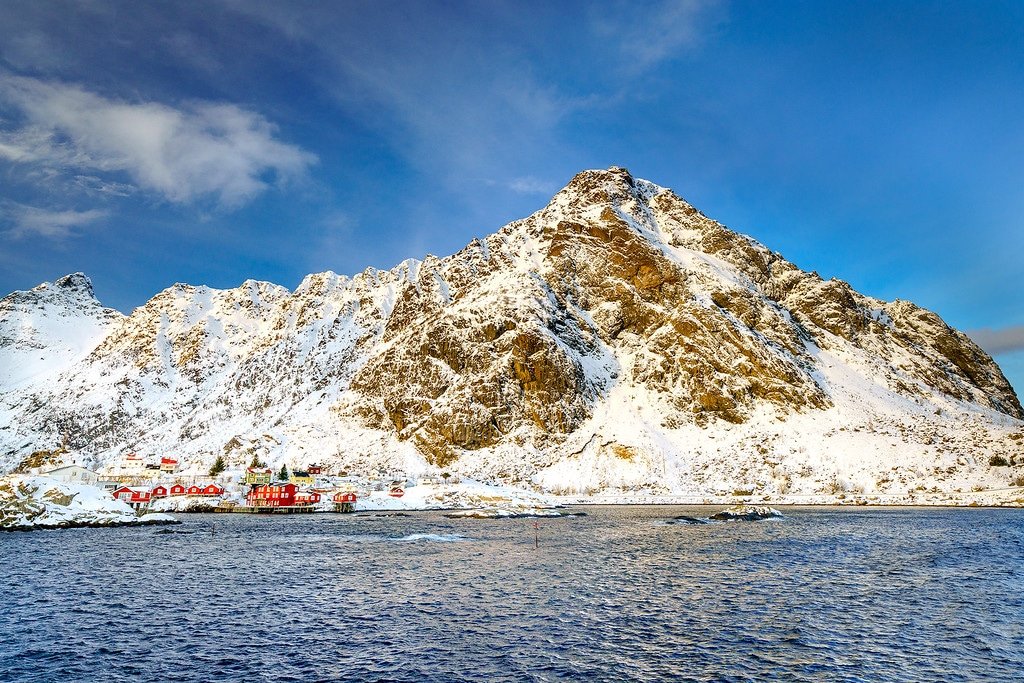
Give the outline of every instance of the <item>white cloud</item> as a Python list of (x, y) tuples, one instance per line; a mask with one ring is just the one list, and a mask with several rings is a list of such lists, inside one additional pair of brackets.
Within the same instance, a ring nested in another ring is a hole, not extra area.
[(981, 329), (968, 332), (969, 336), (980, 346), (990, 354), (995, 355), (1024, 350), (1024, 324), (996, 330), (990, 329)]
[(52, 211), (7, 201), (4, 205), (6, 220), (11, 226), (7, 232), (9, 236), (15, 239), (38, 237), (60, 240), (73, 236), (76, 228), (96, 222), (107, 215), (106, 211), (94, 210), (78, 211), (74, 210)]
[(0, 156), (14, 162), (43, 163), (90, 173), (125, 173), (140, 188), (158, 193), (173, 202), (188, 203), (204, 197), (213, 197), (224, 206), (238, 206), (268, 188), (272, 179), (283, 180), (301, 176), (317, 157), (297, 147), (275, 139), (276, 128), (260, 115), (231, 104), (192, 102), (177, 109), (160, 103), (132, 103), (109, 99), (75, 86), (0, 74), (0, 98), (15, 106), (26, 119), (20, 128), (0, 132)]
[(544, 181), (532, 176), (527, 176), (514, 179), (507, 184), (512, 191), (523, 194), (538, 194), (546, 196), (551, 195), (558, 189), (556, 185), (550, 182)]
[(617, 42), (619, 51), (625, 59), (623, 71), (630, 73), (641, 72), (686, 50), (698, 47), (706, 34), (715, 24), (722, 3), (718, 0), (662, 0), (657, 2), (646, 3), (641, 11), (633, 2), (623, 2), (610, 7), (606, 5), (595, 6), (592, 23), (592, 29), (596, 35)]
[(93, 175), (78, 174), (72, 180), (72, 185), (86, 194), (94, 196), (111, 196), (126, 197), (132, 195), (135, 189), (132, 185), (113, 181), (109, 181)]

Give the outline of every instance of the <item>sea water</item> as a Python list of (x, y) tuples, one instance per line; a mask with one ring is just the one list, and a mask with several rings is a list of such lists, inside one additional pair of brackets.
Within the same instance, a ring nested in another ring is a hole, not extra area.
[(888, 509), (785, 508), (783, 519), (691, 525), (665, 523), (679, 514), (705, 518), (715, 507), (590, 507), (585, 517), (503, 520), (449, 519), (441, 513), (267, 516), (183, 514), (181, 527), (86, 529), (0, 534), (0, 575), (4, 617), (0, 621), (0, 681), (1004, 681), (1024, 679), (1024, 510)]

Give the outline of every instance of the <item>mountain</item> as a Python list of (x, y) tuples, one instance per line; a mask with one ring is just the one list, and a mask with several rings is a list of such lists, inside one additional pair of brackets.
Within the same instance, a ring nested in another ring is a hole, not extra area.
[(94, 295), (91, 281), (83, 273), (74, 273), (50, 283), (44, 283), (28, 291), (17, 291), (0, 300), (0, 391), (5, 392), (29, 383), (38, 385), (48, 377), (66, 369), (89, 354), (117, 322), (125, 317), (118, 312), (101, 306)]
[[(671, 191), (615, 168), (581, 172), (543, 208), (448, 257), (406, 261), (389, 271), (367, 270), (350, 279), (330, 272), (308, 275), (295, 291), (251, 280), (230, 291), (176, 284), (124, 318), (99, 306), (79, 274), (5, 297), (0, 364), (23, 381), (6, 384), (0, 402), (0, 465), (9, 470), (34, 450), (54, 447), (66, 438), (70, 448), (104, 463), (125, 450), (176, 455), (205, 466), (219, 454), (238, 465), (256, 454), (272, 463), (321, 461), (352, 472), (452, 470), (467, 476), (561, 492), (628, 492), (723, 495), (747, 489), (774, 495), (905, 492), (922, 486), (945, 491), (1005, 485), (1020, 468), (989, 466), (995, 457), (1013, 463), (1024, 439), (1024, 410), (996, 363), (965, 335), (949, 327), (935, 314), (904, 301), (885, 302), (857, 293), (845, 282), (802, 271), (778, 254), (708, 218)], [(20, 370), (27, 348), (52, 361), (43, 376), (30, 377)], [(54, 299), (69, 278), (82, 293)]]

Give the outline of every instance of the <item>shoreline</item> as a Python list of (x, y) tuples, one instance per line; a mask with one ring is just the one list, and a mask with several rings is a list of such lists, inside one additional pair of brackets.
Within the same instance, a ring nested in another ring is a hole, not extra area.
[(146, 526), (167, 526), (181, 524), (181, 520), (145, 520), (139, 519), (130, 521), (110, 522), (97, 521), (89, 522), (64, 522), (52, 524), (0, 526), (0, 532), (27, 532), (45, 530), (55, 530), (85, 528), (141, 527)]
[[(554, 510), (563, 508), (638, 507), (671, 507), (726, 508), (740, 505), (779, 508), (865, 509), (993, 509), (1024, 510), (1024, 504), (960, 504), (894, 503), (872, 504), (840, 503), (795, 503), (749, 502), (726, 503), (690, 502), (584, 502), (562, 503), (554, 506), (537, 508), (544, 510)], [(483, 509), (474, 507), (456, 507), (450, 508), (426, 507), (395, 509), (380, 508), (361, 510), (357, 509), (350, 513), (342, 513), (331, 510), (317, 510), (300, 513), (304, 515), (332, 514), (360, 516), (378, 514), (391, 516), (397, 513), (411, 513), (434, 512), (440, 513), (473, 511)], [(175, 511), (175, 515), (226, 514), (230, 511), (218, 510)], [(525, 514), (520, 518), (548, 518), (569, 517), (572, 515), (533, 515)], [(238, 514), (267, 517), (274, 516), (259, 512), (234, 512)], [(509, 519), (515, 517), (503, 517)]]
[(627, 507), (632, 506), (665, 507), (671, 506), (684, 507), (716, 507), (740, 505), (765, 506), (775, 508), (845, 508), (862, 510), (866, 509), (893, 508), (933, 509), (997, 509), (1024, 510), (1024, 504), (945, 504), (923, 504), (901, 503), (867, 504), (845, 503), (779, 503), (767, 502), (731, 503), (689, 503), (685, 502), (627, 503), (573, 503), (572, 507)]

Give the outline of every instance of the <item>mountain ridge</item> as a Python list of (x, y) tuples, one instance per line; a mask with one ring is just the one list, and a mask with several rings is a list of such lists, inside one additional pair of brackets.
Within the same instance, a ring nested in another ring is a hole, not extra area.
[[(656, 492), (722, 490), (731, 486), (816, 491), (842, 485), (883, 489), (894, 457), (901, 474), (889, 480), (910, 486), (921, 468), (949, 470), (949, 487), (1003, 475), (987, 467), (988, 454), (1012, 456), (1024, 410), (992, 358), (932, 312), (898, 300), (889, 303), (859, 294), (844, 282), (805, 272), (764, 246), (708, 218), (672, 192), (615, 167), (578, 173), (545, 207), (448, 256), (406, 260), (390, 270), (367, 269), (351, 278), (328, 272), (308, 275), (295, 290), (251, 280), (229, 291), (175, 284), (112, 325), (87, 356), (70, 364), (53, 387), (8, 391), (0, 402), (0, 462), (10, 469), (26, 452), (63, 436), (99, 462), (127, 449), (174, 450), (203, 463), (221, 453), (240, 460), (259, 454), (274, 461), (330, 460), (347, 469), (455, 470), (488, 479), (569, 492), (637, 488)], [(727, 445), (740, 467), (716, 457), (716, 439)], [(861, 429), (862, 443), (849, 443), (845, 429)], [(806, 453), (816, 442), (837, 455)], [(870, 454), (878, 441), (886, 443), (883, 459)]]

